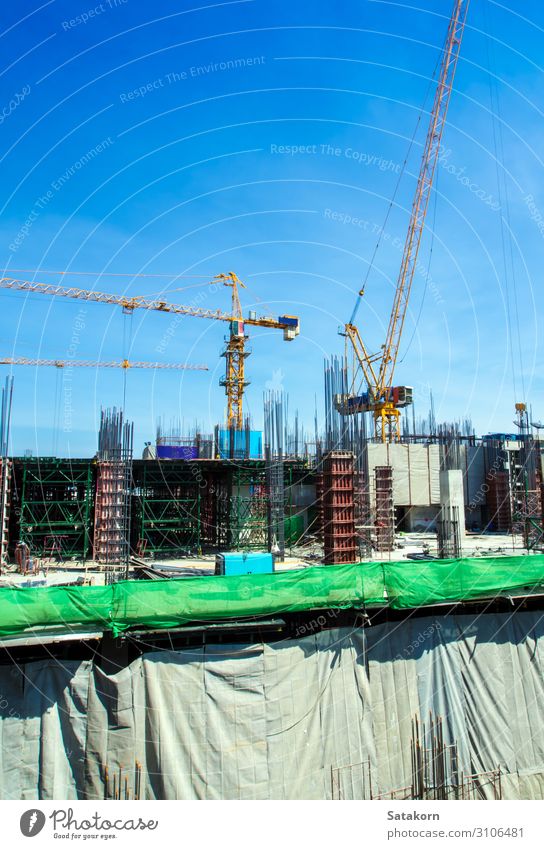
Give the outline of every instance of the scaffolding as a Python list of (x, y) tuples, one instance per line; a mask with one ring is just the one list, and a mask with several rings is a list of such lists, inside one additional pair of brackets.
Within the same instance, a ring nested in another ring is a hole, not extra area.
[(13, 500), (15, 511), (19, 518), (18, 529), (19, 540), (27, 545), (31, 553), (38, 556), (55, 555), (56, 559), (71, 559), (86, 560), (90, 554), (92, 527), (93, 480), (91, 460), (66, 460), (55, 458), (21, 458), (14, 461), (15, 470)]
[[(268, 549), (276, 554), (281, 561), (285, 558), (285, 489), (283, 456), (284, 452), (284, 442), (286, 434), (284, 406), (284, 398), (282, 393), (269, 392), (265, 397), (264, 408), (264, 419), (266, 474), (266, 480), (268, 499)], [(298, 451), (298, 427), (297, 425), (294, 446)]]
[(8, 556), (9, 534), (9, 524), (11, 500), (12, 461), (5, 457), (1, 457), (0, 460), (0, 568), (6, 565)]
[(280, 560), (284, 560), (285, 550), (285, 496), (283, 466), (283, 460), (276, 458), (270, 458), (267, 467), (268, 520), (268, 548), (277, 554)]
[[(182, 461), (147, 461), (134, 468), (133, 512), (134, 516), (133, 545), (140, 554), (161, 558), (176, 557), (198, 554), (201, 549), (201, 493), (213, 491), (211, 483), (202, 487), (200, 477), (193, 472), (194, 466)], [(205, 522), (214, 523), (213, 515)]]
[(124, 421), (122, 412), (115, 409), (102, 411), (99, 435), (95, 505), (94, 544), (94, 556), (97, 561), (106, 565), (106, 581), (110, 582), (127, 575), (130, 552), (130, 501), (132, 470), (133, 424)]
[[(138, 460), (133, 464), (132, 527), (132, 548), (141, 555), (159, 557), (181, 557), (195, 554), (233, 550), (266, 550), (269, 543), (270, 513), (270, 493), (267, 464), (264, 460), (222, 461), (205, 459), (192, 461), (172, 460)], [(281, 508), (278, 503), (277, 512), (281, 519), (278, 540), (286, 522), (293, 516), (292, 494), (295, 483), (308, 479), (313, 480), (313, 473), (300, 464), (284, 462), (276, 467), (276, 486), (281, 495)]]
[(324, 520), (324, 475), (322, 471), (322, 466), (315, 476), (315, 517), (313, 522), (312, 529), (318, 539), (323, 540)]
[(376, 550), (382, 552), (391, 551), (394, 546), (395, 522), (393, 492), (392, 466), (375, 466), (375, 516), (376, 538)]
[(13, 388), (13, 378), (8, 377), (5, 382), (5, 386), (2, 390), (0, 422), (0, 569), (6, 565), (8, 555), (9, 533), (9, 523), (11, 500), (12, 463), (8, 456)]
[(268, 510), (269, 502), (265, 474), (265, 467), (262, 462), (245, 463), (243, 467), (237, 465), (232, 470), (232, 479), (229, 502), (226, 506), (228, 511), (228, 547), (233, 550), (266, 550), (268, 546)]
[(368, 473), (366, 469), (364, 470), (359, 469), (354, 472), (354, 489), (355, 523), (358, 538), (359, 552), (359, 556), (366, 559), (371, 556), (372, 546), (371, 534), (372, 528), (370, 502), (370, 494), (368, 482)]
[(512, 491), (513, 513), (513, 530), (523, 533), (524, 537), (525, 547), (530, 550), (541, 549), (543, 544), (544, 530), (542, 511), (542, 479), (540, 461), (541, 450), (539, 443), (526, 434), (520, 444), (520, 450), (512, 457)]

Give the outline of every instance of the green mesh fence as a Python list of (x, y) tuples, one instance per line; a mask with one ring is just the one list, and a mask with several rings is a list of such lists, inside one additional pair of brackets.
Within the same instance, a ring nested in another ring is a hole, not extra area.
[(304, 533), (304, 517), (301, 515), (294, 515), (285, 518), (284, 526), (285, 546), (291, 546), (299, 543)]
[(514, 557), (486, 558), (466, 558), (455, 560), (376, 562), (283, 571), (272, 574), (228, 577), (212, 576), (177, 580), (143, 581), (126, 581), (101, 587), (0, 588), (0, 636), (14, 636), (30, 628), (63, 627), (67, 630), (83, 630), (88, 627), (110, 630), (117, 634), (131, 627), (142, 626), (164, 629), (191, 623), (204, 623), (317, 609), (358, 609), (368, 606), (389, 606), (393, 608), (413, 608), (445, 602), (458, 602), (516, 592), (523, 593), (544, 587), (544, 554)]

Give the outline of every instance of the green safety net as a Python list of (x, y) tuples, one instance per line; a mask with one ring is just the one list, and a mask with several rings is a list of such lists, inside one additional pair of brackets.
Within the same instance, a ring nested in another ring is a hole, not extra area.
[(293, 546), (298, 544), (304, 534), (305, 527), (304, 516), (300, 514), (285, 517), (284, 524), (285, 546)]
[(372, 562), (334, 566), (316, 566), (267, 574), (228, 577), (215, 575), (173, 580), (143, 581), (130, 580), (103, 587), (76, 587), (0, 588), (0, 637), (19, 635), (28, 629), (58, 628), (81, 631), (86, 628), (110, 630), (115, 634), (138, 626), (165, 629), (185, 625), (322, 609), (361, 609), (367, 606), (388, 606), (392, 608), (413, 608), (447, 602), (459, 602), (544, 589), (544, 555), (535, 555), (489, 558), (465, 558), (453, 560)]

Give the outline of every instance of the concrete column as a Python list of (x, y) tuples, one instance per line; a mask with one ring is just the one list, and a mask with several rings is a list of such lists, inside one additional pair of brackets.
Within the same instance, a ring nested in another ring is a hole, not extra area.
[(461, 557), (463, 546), (463, 541), (465, 537), (465, 502), (463, 484), (463, 472), (459, 469), (452, 469), (447, 471), (440, 472), (440, 514), (438, 518), (438, 548), (441, 557)]
[[(459, 517), (459, 532), (461, 540), (465, 535), (465, 514), (464, 491), (463, 474), (462, 470), (455, 469), (455, 470), (440, 471), (440, 493), (441, 511), (444, 516), (452, 515), (456, 511)], [(457, 508), (457, 511), (452, 510), (448, 510), (448, 508)]]

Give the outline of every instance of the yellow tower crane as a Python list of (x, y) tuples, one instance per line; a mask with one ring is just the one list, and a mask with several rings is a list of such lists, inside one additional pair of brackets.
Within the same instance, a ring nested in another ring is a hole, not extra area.
[(230, 312), (172, 303), (157, 298), (152, 299), (141, 296), (132, 297), (72, 287), (66, 287), (5, 277), (0, 279), (0, 288), (26, 291), (30, 293), (69, 298), (87, 301), (121, 306), (125, 312), (131, 312), (136, 309), (154, 310), (165, 313), (197, 317), (228, 322), (230, 327), (230, 333), (226, 352), (226, 374), (222, 382), (226, 389), (227, 399), (227, 426), (241, 429), (243, 425), (243, 396), (245, 385), (245, 356), (246, 326), (264, 327), (283, 330), (283, 337), (287, 342), (292, 340), (300, 333), (300, 324), (297, 316), (283, 315), (276, 318), (272, 316), (258, 316), (252, 311), (244, 318), (242, 312), (238, 288), (244, 286), (233, 272), (218, 275), (210, 282), (216, 285), (218, 281), (232, 288), (232, 306)]
[(224, 285), (232, 289), (231, 309), (233, 317), (226, 347), (223, 353), (225, 360), (225, 376), (221, 383), (225, 388), (228, 400), (227, 415), (227, 426), (241, 429), (243, 424), (243, 394), (248, 383), (245, 379), (245, 360), (249, 353), (246, 348), (246, 338), (239, 289), (246, 287), (233, 272), (217, 275), (217, 280), (222, 281)]
[(412, 388), (408, 386), (393, 386), (393, 379), (429, 201), (458, 60), (470, 0), (455, 0), (441, 59), (439, 73), (417, 185), (385, 342), (378, 353), (370, 354), (355, 323), (356, 314), (365, 290), (360, 291), (349, 323), (345, 325), (344, 332), (353, 349), (356, 363), (352, 391), (359, 368), (367, 385), (367, 392), (359, 394), (336, 395), (335, 407), (343, 416), (363, 412), (372, 412), (374, 419), (374, 434), (384, 442), (396, 440), (400, 437), (400, 409), (412, 403)]

